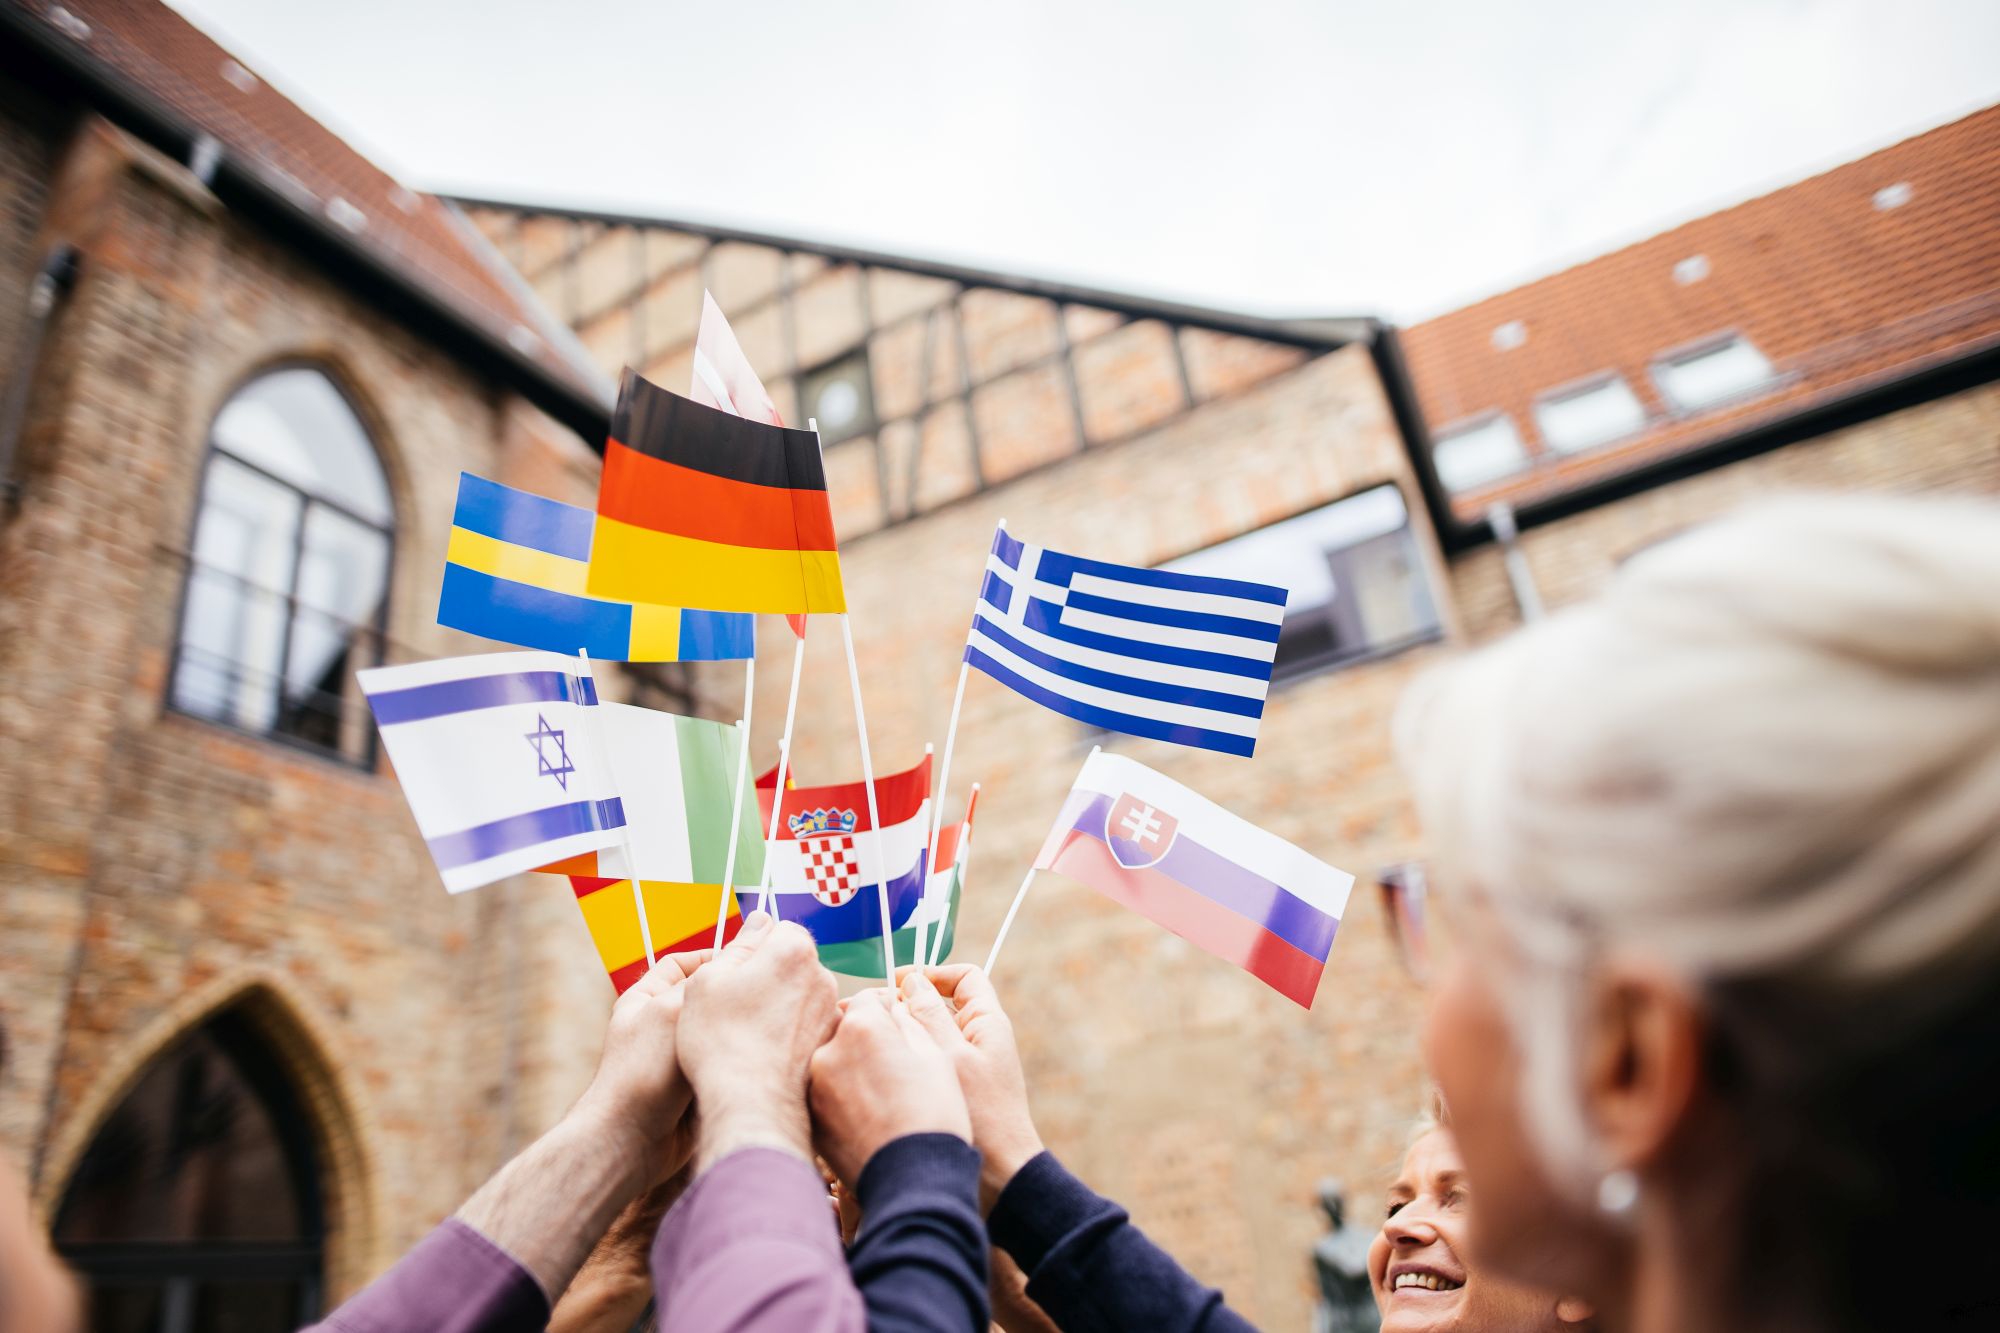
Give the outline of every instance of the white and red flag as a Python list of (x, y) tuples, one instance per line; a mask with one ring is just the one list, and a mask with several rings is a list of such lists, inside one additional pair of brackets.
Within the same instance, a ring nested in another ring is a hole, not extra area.
[(1354, 879), (1153, 770), (1124, 757), (1098, 750), (1085, 763), (1035, 863), (1037, 870), (1056, 870), (1129, 907), (1208, 952), (1238, 965), (1302, 1006), (1310, 1007)]

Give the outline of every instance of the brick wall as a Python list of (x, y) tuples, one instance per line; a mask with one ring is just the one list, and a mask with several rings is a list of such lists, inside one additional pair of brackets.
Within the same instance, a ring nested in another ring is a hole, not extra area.
[(328, 370), (350, 394), (381, 450), (399, 519), (388, 630), (396, 659), (464, 652), (483, 646), (432, 623), (452, 499), (462, 466), (585, 499), (596, 464), (579, 443), (469, 376), (440, 352), (354, 302), (279, 246), (228, 217), (186, 174), (100, 124), (58, 145), (7, 89), (0, 101), (0, 158), (8, 210), (31, 207), (53, 178), (89, 197), (55, 201), (37, 217), (62, 221), (85, 254), (83, 277), (55, 323), (27, 422), (23, 502), (0, 536), (0, 1008), (13, 1048), (0, 1088), (0, 1146), (39, 1167), (37, 1198), (49, 1208), (98, 1120), (157, 1049), (217, 1005), (247, 994), (318, 1115), (335, 1225), (329, 1276), (337, 1294), (393, 1258), (559, 1111), (587, 1075), (610, 995), (567, 894), (547, 880), (520, 880), (457, 898), (442, 892), (393, 779), (169, 712), (163, 703), (209, 422), (234, 388), (263, 365), (304, 358)]

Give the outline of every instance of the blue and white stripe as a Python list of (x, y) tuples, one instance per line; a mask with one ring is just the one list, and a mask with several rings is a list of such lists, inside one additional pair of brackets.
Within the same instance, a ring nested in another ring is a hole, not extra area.
[(594, 685), (575, 659), (544, 652), (507, 652), (408, 664), (357, 672), (415, 820), (448, 891), (461, 892), (574, 855), (605, 848), (622, 840), (624, 810), (592, 746), (597, 699)]
[(1246, 756), (1252, 754), (1271, 676), (1288, 593), (1283, 587), (1092, 561), (1024, 543), (1002, 530), (994, 535), (964, 661), (1054, 711), (1100, 729)]

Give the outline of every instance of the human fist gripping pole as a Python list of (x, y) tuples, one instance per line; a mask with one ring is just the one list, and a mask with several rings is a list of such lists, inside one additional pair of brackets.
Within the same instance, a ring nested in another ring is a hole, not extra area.
[(811, 936), (802, 928), (753, 911), (739, 934), (687, 980), (677, 1055), (701, 1112), (695, 1166), (701, 1172), (735, 1149), (757, 1146), (775, 1148), (811, 1160), (811, 1135), (805, 1096), (811, 1055), (829, 1037), (837, 1018), (836, 982), (819, 964)]
[(911, 1134), (948, 1134), (970, 1143), (972, 1130), (965, 1100), (949, 1057), (892, 993), (880, 989), (861, 992), (847, 1001), (834, 1037), (814, 1054), (811, 1064), (811, 1106), (817, 1131), (816, 1145), (840, 1180), (853, 1184), (878, 1150), (894, 1140)]

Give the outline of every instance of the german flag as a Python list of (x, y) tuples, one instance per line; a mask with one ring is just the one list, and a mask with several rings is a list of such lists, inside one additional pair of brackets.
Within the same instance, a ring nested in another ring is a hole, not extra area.
[(715, 611), (786, 613), (843, 613), (846, 608), (818, 435), (733, 416), (662, 389), (626, 370), (606, 450), (586, 590), (591, 597), (661, 603)]

